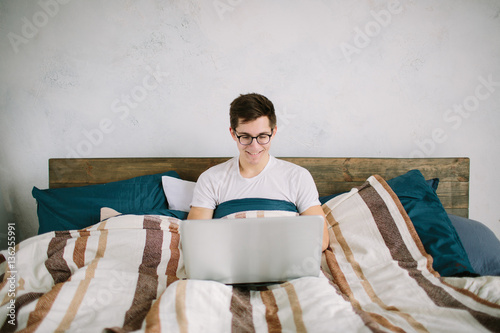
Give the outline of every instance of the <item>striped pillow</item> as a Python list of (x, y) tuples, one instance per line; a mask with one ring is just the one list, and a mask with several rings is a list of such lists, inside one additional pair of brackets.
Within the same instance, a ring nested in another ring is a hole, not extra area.
[(440, 276), (432, 267), (432, 257), (427, 254), (411, 221), (397, 197), (387, 183), (379, 176), (371, 176), (365, 184), (346, 193), (336, 197), (327, 202), (323, 206), (330, 227), (330, 245), (333, 250), (334, 254), (338, 253), (347, 258), (346, 265), (355, 270), (361, 267), (365, 270), (377, 267), (392, 267), (399, 266), (399, 268), (424, 270), (436, 276)]

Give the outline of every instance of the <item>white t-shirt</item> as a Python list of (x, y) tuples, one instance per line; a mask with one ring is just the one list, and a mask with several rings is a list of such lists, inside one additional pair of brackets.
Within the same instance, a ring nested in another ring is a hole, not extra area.
[(320, 205), (317, 188), (311, 175), (307, 169), (286, 161), (271, 157), (262, 172), (253, 178), (245, 178), (241, 176), (239, 169), (239, 158), (235, 157), (226, 162), (213, 167), (201, 174), (195, 187), (191, 206), (214, 209), (221, 203), (231, 200), (249, 198), (262, 198), (288, 201), (295, 204), (300, 214), (314, 205)]

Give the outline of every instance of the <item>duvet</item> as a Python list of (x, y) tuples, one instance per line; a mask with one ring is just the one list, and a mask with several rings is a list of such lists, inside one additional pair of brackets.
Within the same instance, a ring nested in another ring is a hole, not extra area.
[[(179, 228), (181, 221), (176, 218), (156, 215), (119, 215), (82, 230), (49, 232), (26, 240), (16, 246), (15, 265), (9, 266), (9, 251), (0, 253), (0, 332), (7, 332), (221, 332), (500, 332), (500, 277), (442, 278), (432, 267), (432, 258), (425, 251), (408, 216), (389, 186), (379, 176), (371, 176), (364, 185), (332, 199), (323, 205), (329, 224), (330, 246), (322, 255), (322, 273), (316, 277), (307, 277), (263, 287), (234, 287), (211, 281), (190, 280), (185, 278)], [(230, 213), (224, 218), (241, 218), (266, 215), (295, 214), (289, 211), (269, 210), (249, 210)]]

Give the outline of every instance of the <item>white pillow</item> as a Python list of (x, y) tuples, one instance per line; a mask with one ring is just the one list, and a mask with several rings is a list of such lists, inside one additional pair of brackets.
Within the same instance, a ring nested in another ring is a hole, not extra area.
[(189, 212), (195, 186), (196, 182), (187, 181), (179, 179), (174, 177), (166, 176), (162, 176), (162, 182), (163, 188), (167, 201), (168, 205), (168, 209)]

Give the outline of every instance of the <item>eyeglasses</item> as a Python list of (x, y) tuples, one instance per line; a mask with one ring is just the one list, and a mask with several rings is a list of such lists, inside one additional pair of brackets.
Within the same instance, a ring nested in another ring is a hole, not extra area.
[(258, 136), (254, 137), (251, 136), (246, 134), (241, 135), (237, 135), (235, 131), (235, 136), (236, 136), (240, 144), (245, 145), (251, 145), (254, 139), (256, 140), (258, 144), (263, 145), (268, 144), (270, 141), (273, 134), (273, 130), (271, 130), (271, 134), (259, 134)]

